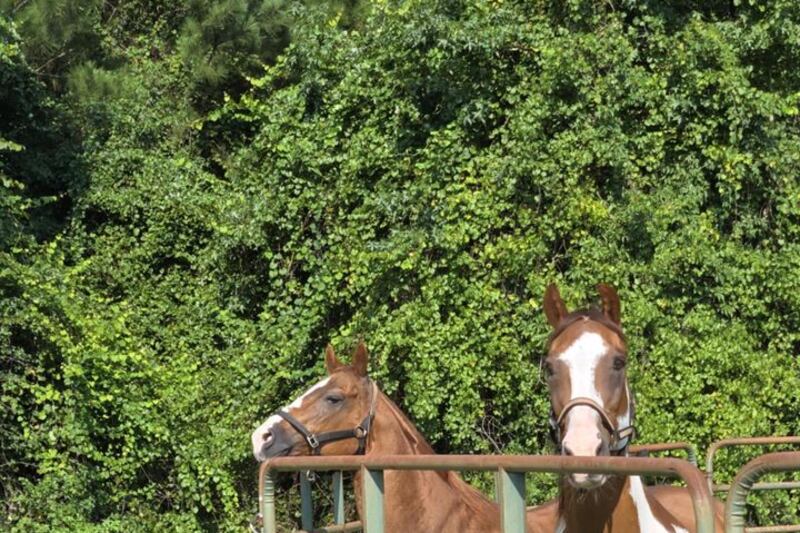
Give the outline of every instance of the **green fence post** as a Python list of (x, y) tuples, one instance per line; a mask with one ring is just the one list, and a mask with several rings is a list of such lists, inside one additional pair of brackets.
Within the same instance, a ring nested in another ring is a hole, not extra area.
[(274, 475), (270, 472), (264, 477), (263, 497), (260, 503), (260, 512), (262, 519), (262, 533), (277, 533), (276, 522), (275, 497), (275, 482)]
[(311, 531), (313, 528), (313, 502), (312, 491), (308, 471), (301, 471), (300, 474), (301, 511), (301, 526), (304, 531)]
[(690, 444), (688, 444), (685, 449), (687, 454), (687, 459), (692, 465), (696, 467), (698, 466), (697, 459), (697, 454), (696, 450), (694, 446)]
[[(751, 529), (746, 527), (747, 523), (747, 497), (757, 479), (769, 473), (778, 472), (800, 471), (800, 452), (775, 452), (756, 457), (740, 469), (732, 483), (726, 500), (725, 513), (726, 533), (744, 533)], [(757, 528), (763, 531), (800, 531), (797, 524), (790, 526), (776, 526)]]
[(332, 481), (333, 503), (333, 516), (334, 524), (341, 525), (345, 523), (344, 504), (343, 475), (341, 471), (333, 472)]
[(522, 472), (509, 472), (502, 468), (498, 470), (499, 485), (497, 488), (501, 510), (501, 524), (503, 533), (525, 533), (526, 526), (525, 521), (525, 474)]
[(370, 470), (363, 466), (361, 468), (363, 488), (363, 493), (362, 497), (364, 506), (363, 529), (364, 533), (384, 533), (384, 504), (383, 497), (384, 495), (383, 470)]

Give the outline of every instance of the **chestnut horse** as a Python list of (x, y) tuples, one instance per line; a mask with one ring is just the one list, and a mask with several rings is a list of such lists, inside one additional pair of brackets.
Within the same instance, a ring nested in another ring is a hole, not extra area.
[[(551, 284), (546, 291), (543, 304), (547, 320), (553, 328), (548, 344), (548, 354), (543, 364), (551, 399), (551, 426), (554, 439), (562, 454), (580, 456), (627, 455), (627, 449), (634, 435), (634, 404), (626, 377), (627, 345), (621, 327), (619, 298), (615, 290), (601, 283), (598, 287), (602, 308), (568, 312), (556, 286)], [(562, 478), (554, 531), (572, 533), (656, 533), (696, 531), (692, 502), (687, 489), (670, 486), (645, 487), (639, 476), (572, 474)], [(721, 503), (716, 501), (716, 530), (721, 532), (723, 511)]]
[[(286, 455), (354, 455), (434, 454), (433, 450), (410, 421), (367, 375), (368, 355), (365, 344), (359, 343), (350, 366), (338, 360), (331, 346), (327, 346), (325, 359), (328, 377), (313, 386), (284, 409), (271, 416), (253, 432), (251, 439), (255, 458), (259, 461)], [(500, 532), (500, 513), (497, 505), (452, 472), (410, 471), (387, 470), (384, 475), (385, 499), (385, 529), (390, 532), (407, 533), (417, 532), (468, 533)], [(358, 514), (363, 517), (360, 474), (356, 473), (354, 479)], [(526, 519), (528, 532), (547, 531), (538, 525), (532, 509)]]

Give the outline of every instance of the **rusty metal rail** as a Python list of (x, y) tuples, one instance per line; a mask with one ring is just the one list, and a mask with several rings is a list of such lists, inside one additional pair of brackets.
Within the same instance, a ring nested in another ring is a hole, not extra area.
[(767, 526), (751, 527), (745, 528), (745, 533), (795, 533), (800, 532), (800, 525), (787, 525), (783, 526)]
[(353, 533), (362, 531), (362, 523), (359, 521), (354, 521), (341, 524), (325, 526), (320, 528), (313, 529), (308, 532), (305, 530), (300, 530), (296, 533)]
[(732, 488), (729, 493), (725, 508), (726, 529), (727, 533), (745, 533), (799, 531), (800, 527), (796, 526), (767, 526), (755, 528), (746, 528), (746, 498), (755, 485), (756, 480), (768, 473), (794, 471), (800, 470), (800, 452), (777, 452), (760, 456), (747, 463), (739, 472), (732, 483)]
[(671, 442), (669, 443), (658, 443), (638, 445), (633, 445), (629, 447), (629, 453), (634, 456), (647, 457), (654, 453), (660, 453), (672, 451), (686, 451), (687, 460), (695, 466), (697, 466), (697, 452), (695, 447), (691, 444), (687, 442)]
[[(682, 478), (686, 483), (693, 502), (698, 533), (714, 533), (714, 522), (712, 498), (702, 473), (687, 461), (671, 458), (545, 456), (510, 455), (499, 456), (446, 455), (390, 455), (386, 456), (312, 456), (275, 458), (262, 464), (259, 471), (259, 505), (264, 533), (276, 533), (274, 478), (277, 472), (310, 471), (360, 471), (363, 477), (364, 529), (366, 533), (384, 533), (383, 470), (487, 471), (499, 472), (497, 489), (503, 533), (523, 533), (525, 529), (525, 488), (524, 477), (526, 472), (561, 473), (591, 473), (637, 475), (662, 475)], [(304, 524), (304, 529), (312, 530), (311, 524)], [(341, 504), (334, 501), (334, 508)]]
[[(715, 485), (713, 481), (714, 467), (713, 463), (716, 453), (720, 450), (728, 447), (751, 446), (792, 445), (800, 445), (800, 436), (786, 436), (784, 437), (754, 437), (725, 439), (713, 442), (709, 447), (706, 456), (706, 475), (709, 487), (712, 492), (726, 492), (731, 489), (731, 485), (727, 484), (721, 484)], [(800, 487), (800, 482), (790, 482), (755, 483), (752, 487), (752, 490), (795, 489)]]

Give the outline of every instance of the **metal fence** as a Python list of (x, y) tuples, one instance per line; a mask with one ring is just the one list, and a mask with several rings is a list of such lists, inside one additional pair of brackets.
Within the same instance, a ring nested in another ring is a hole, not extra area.
[(633, 445), (629, 447), (629, 452), (631, 456), (647, 457), (655, 453), (661, 453), (675, 451), (684, 451), (686, 454), (686, 458), (692, 465), (697, 466), (697, 454), (696, 449), (692, 444), (685, 442), (672, 442), (668, 443), (658, 443), (639, 445)]
[[(501, 525), (503, 533), (525, 533), (525, 473), (530, 472), (557, 473), (590, 473), (636, 475), (653, 475), (679, 477), (685, 481), (693, 502), (698, 533), (714, 533), (714, 523), (712, 497), (703, 474), (687, 461), (671, 458), (544, 456), (515, 455), (497, 456), (453, 455), (391, 455), (377, 457), (345, 456), (280, 457), (262, 463), (259, 473), (259, 505), (263, 533), (276, 533), (275, 486), (274, 476), (280, 472), (301, 472), (301, 487), (306, 484), (306, 494), (303, 498), (303, 529), (307, 531), (326, 532), (341, 532), (358, 530), (358, 524), (344, 524), (344, 506), (341, 471), (360, 471), (362, 475), (363, 524), (364, 533), (384, 533), (383, 472), (388, 470), (483, 471), (497, 471), (497, 499), (500, 507)], [(305, 471), (334, 472), (334, 520), (337, 525), (314, 530), (311, 521), (312, 500)]]
[(765, 474), (775, 472), (800, 471), (800, 452), (777, 452), (760, 456), (747, 463), (739, 472), (732, 483), (733, 489), (729, 491), (725, 509), (726, 531), (730, 533), (800, 532), (800, 525), (752, 527), (746, 527), (746, 501), (748, 494), (759, 484), (755, 481)]
[[(783, 437), (754, 437), (725, 439), (713, 442), (708, 449), (706, 457), (706, 475), (711, 492), (728, 492), (731, 488), (731, 484), (715, 484), (713, 479), (714, 473), (714, 459), (716, 455), (721, 449), (732, 447), (755, 446), (792, 445), (800, 445), (800, 436), (787, 436)], [(796, 489), (800, 488), (800, 482), (793, 481), (791, 482), (781, 482), (757, 483), (753, 485), (752, 490)], [(798, 528), (791, 531), (800, 531), (800, 526), (794, 526)]]
[[(738, 485), (736, 481), (730, 484), (724, 483), (714, 483), (714, 459), (717, 453), (723, 448), (738, 447), (789, 445), (800, 445), (800, 436), (786, 436), (782, 437), (754, 437), (725, 439), (713, 442), (709, 447), (706, 458), (706, 476), (712, 493), (728, 493), (727, 498), (730, 502), (734, 495), (752, 491), (800, 489), (800, 481), (754, 482), (749, 484), (745, 487)], [(779, 533), (800, 532), (800, 524), (786, 525), (771, 525), (741, 529), (743, 525), (745, 506), (744, 499), (741, 504), (737, 504), (736, 512), (742, 514), (731, 524), (726, 521), (726, 530), (731, 531), (744, 531), (748, 533)], [(750, 464), (749, 462), (737, 475), (737, 479), (740, 474), (747, 471)], [(797, 467), (788, 470), (798, 470)]]

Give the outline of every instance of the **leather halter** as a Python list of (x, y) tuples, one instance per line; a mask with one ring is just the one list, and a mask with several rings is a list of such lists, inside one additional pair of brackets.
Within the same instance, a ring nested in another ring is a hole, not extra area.
[(303, 436), (310, 447), (313, 455), (320, 455), (322, 446), (328, 443), (354, 438), (360, 443), (355, 455), (361, 455), (365, 453), (366, 449), (366, 442), (370, 432), (372, 421), (375, 415), (378, 392), (376, 382), (369, 380), (372, 386), (370, 389), (371, 395), (369, 411), (364, 419), (355, 428), (347, 430), (338, 430), (316, 434), (312, 432), (296, 418), (283, 409), (278, 410), (276, 414), (284, 419), (298, 432)]
[(561, 426), (568, 413), (574, 408), (580, 406), (589, 407), (598, 413), (603, 424), (610, 436), (609, 449), (612, 454), (624, 455), (631, 441), (635, 437), (636, 431), (633, 421), (635, 414), (635, 402), (629, 395), (630, 416), (631, 424), (623, 428), (618, 428), (617, 424), (613, 421), (604, 408), (595, 401), (586, 397), (575, 398), (568, 402), (557, 417), (552, 409), (550, 415), (551, 437), (560, 451), (562, 445)]
[[(599, 403), (589, 397), (578, 397), (571, 400), (565, 405), (557, 417), (552, 405), (549, 418), (550, 430), (550, 436), (559, 452), (562, 447), (561, 425), (568, 413), (576, 407), (581, 406), (588, 407), (595, 411), (599, 416), (603, 425), (610, 435), (609, 450), (612, 455), (627, 455), (627, 449), (636, 434), (636, 429), (634, 425), (635, 415), (635, 399), (628, 388), (628, 395), (629, 417), (630, 424), (623, 428), (619, 428), (617, 423)], [(550, 337), (549, 344), (553, 341), (570, 325), (580, 320), (601, 322), (604, 326), (613, 325), (610, 329), (616, 333), (622, 335), (621, 329), (616, 324), (595, 320), (589, 315), (579, 314), (569, 318), (565, 323), (559, 325)]]

